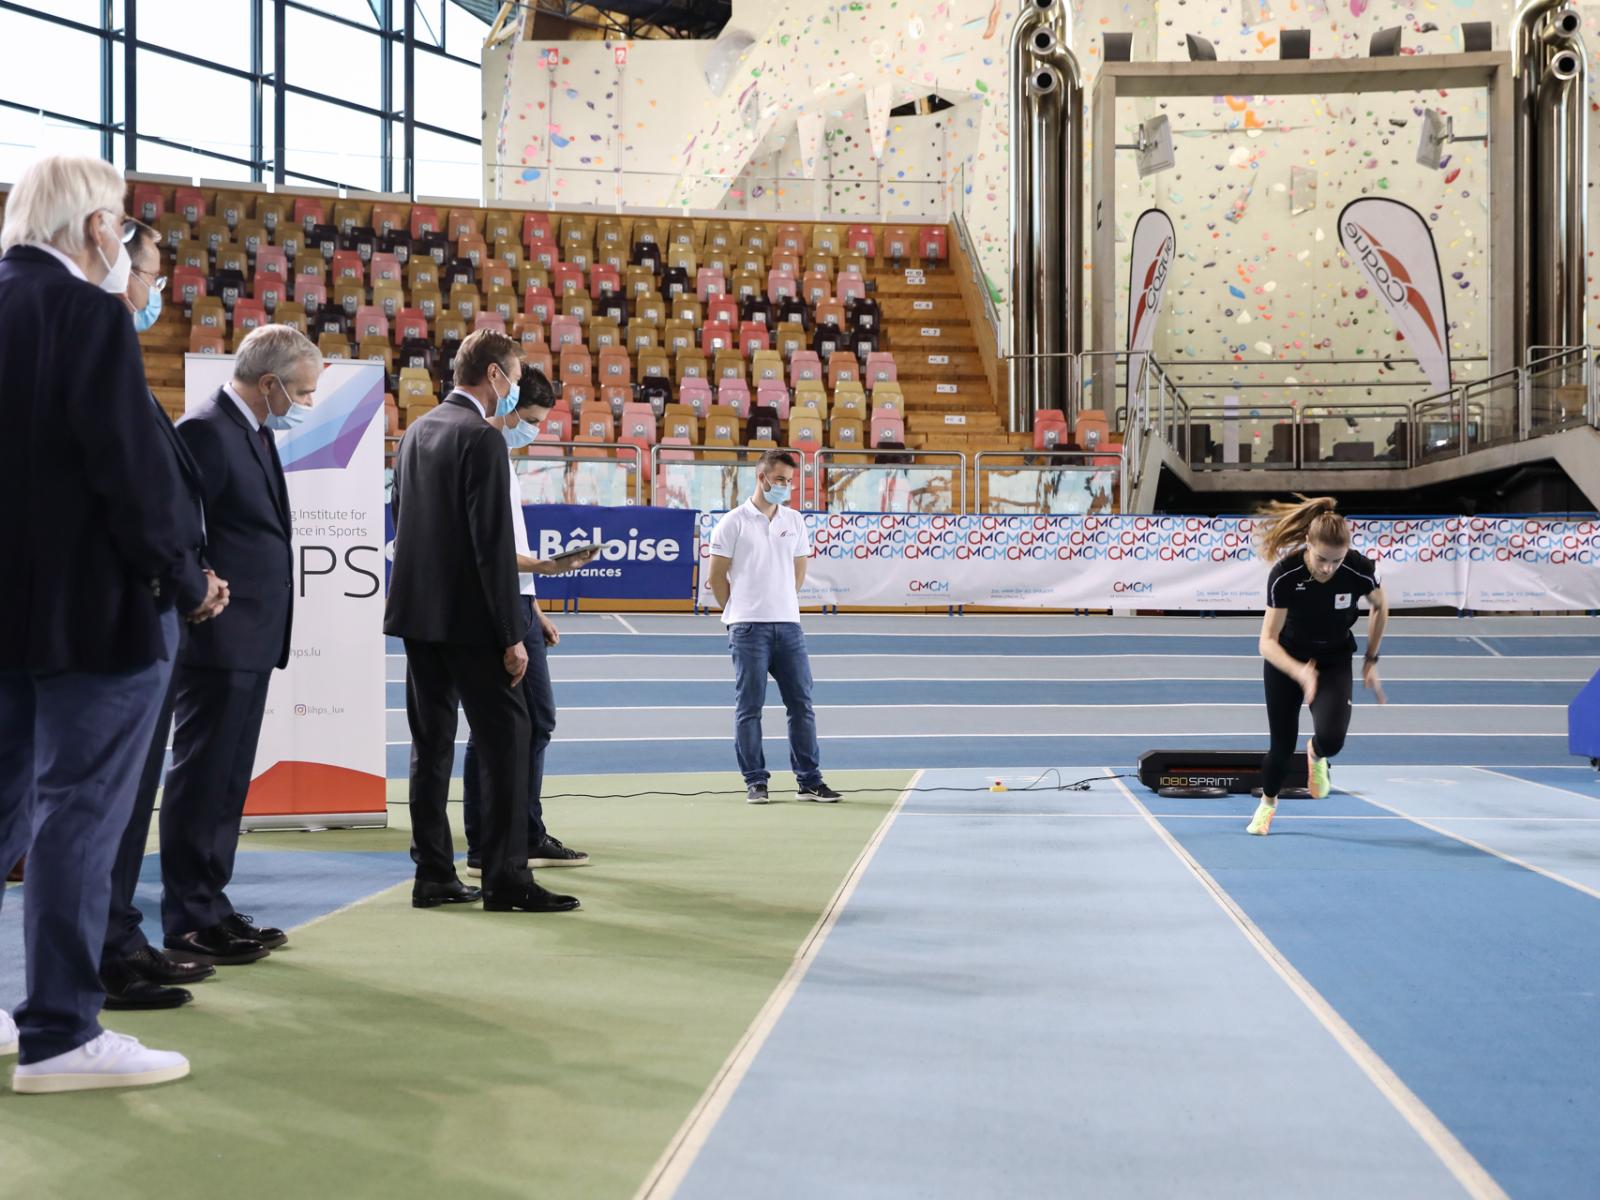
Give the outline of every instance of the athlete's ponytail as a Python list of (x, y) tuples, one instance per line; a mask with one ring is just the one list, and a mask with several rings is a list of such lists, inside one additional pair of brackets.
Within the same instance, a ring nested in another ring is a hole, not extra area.
[(1257, 524), (1255, 532), (1258, 553), (1264, 560), (1275, 561), (1287, 550), (1313, 543), (1335, 547), (1347, 547), (1351, 541), (1350, 529), (1344, 517), (1336, 512), (1337, 501), (1330, 497), (1307, 498), (1298, 494), (1296, 503), (1271, 501), (1257, 510)]

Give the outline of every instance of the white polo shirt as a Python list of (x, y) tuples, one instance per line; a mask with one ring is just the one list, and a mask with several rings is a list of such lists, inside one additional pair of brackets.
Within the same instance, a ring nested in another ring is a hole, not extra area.
[[(512, 523), (516, 551), (518, 555), (532, 557), (523, 510), (519, 476), (514, 468), (511, 472), (510, 496)], [(530, 572), (519, 572), (520, 594), (530, 597), (536, 596), (535, 575)]]
[(794, 575), (794, 559), (810, 557), (812, 548), (802, 515), (786, 505), (779, 507), (771, 520), (756, 508), (753, 498), (721, 517), (711, 534), (710, 554), (729, 559), (730, 600), (722, 615), (724, 626), (747, 622), (800, 623), (800, 613)]

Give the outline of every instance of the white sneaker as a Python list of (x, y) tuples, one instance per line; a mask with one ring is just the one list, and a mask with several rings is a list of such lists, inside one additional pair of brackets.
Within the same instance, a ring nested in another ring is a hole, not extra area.
[(147, 1086), (181, 1079), (189, 1074), (191, 1064), (179, 1053), (148, 1049), (132, 1037), (106, 1031), (93, 1040), (67, 1053), (36, 1063), (16, 1066), (13, 1076), (13, 1090), (18, 1093), (38, 1094), (109, 1088)]
[(19, 1048), (18, 1028), (9, 1013), (4, 1010), (0, 1010), (0, 1056), (9, 1056), (17, 1053)]

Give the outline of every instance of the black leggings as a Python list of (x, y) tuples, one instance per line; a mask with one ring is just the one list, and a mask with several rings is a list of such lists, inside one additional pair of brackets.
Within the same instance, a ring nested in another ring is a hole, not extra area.
[[(1270, 746), (1263, 765), (1263, 791), (1265, 796), (1276, 798), (1284, 782), (1288, 766), (1297, 749), (1299, 716), (1304, 696), (1302, 684), (1269, 662), (1264, 662), (1264, 681), (1270, 733)], [(1332, 758), (1342, 750), (1351, 718), (1352, 688), (1352, 658), (1342, 657), (1317, 664), (1318, 674), (1317, 692), (1311, 706), (1314, 729), (1314, 747), (1319, 757)]]

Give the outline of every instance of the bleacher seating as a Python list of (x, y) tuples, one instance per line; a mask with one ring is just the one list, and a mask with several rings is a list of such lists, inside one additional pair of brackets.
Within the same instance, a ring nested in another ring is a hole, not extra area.
[[(170, 287), (167, 312), (143, 339), (153, 387), (169, 412), (181, 410), (182, 353), (223, 353), (255, 326), (273, 320), (301, 328), (331, 357), (379, 360), (388, 375), (388, 420), (397, 434), (451, 387), (455, 347), (471, 328), (501, 328), (521, 343), (529, 367), (549, 373), (565, 406), (545, 433), (582, 441), (652, 447), (734, 449), (751, 443), (866, 451), (884, 442), (926, 449), (1110, 443), (1110, 432), (1086, 415), (1071, 433), (1047, 416), (1026, 440), (1005, 436), (970, 340), (947, 344), (928, 325), (965, 331), (968, 317), (948, 269), (939, 288), (914, 291), (898, 276), (904, 266), (945, 263), (950, 233), (942, 226), (599, 218), (319, 196), (271, 195), (138, 181), (130, 187), (129, 210), (159, 229)], [(959, 363), (959, 373), (928, 364), (929, 350)], [(957, 397), (935, 389), (947, 377), (959, 380)], [(954, 428), (946, 427), (946, 412), (964, 414)]]

